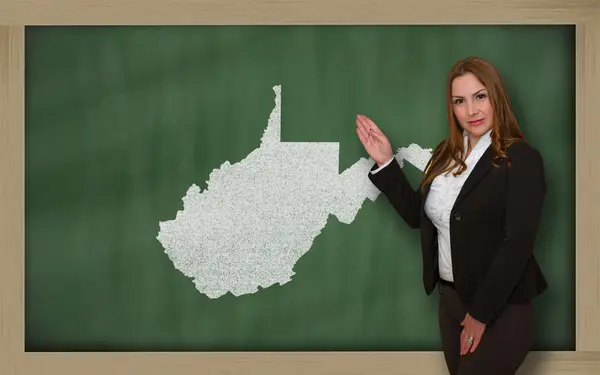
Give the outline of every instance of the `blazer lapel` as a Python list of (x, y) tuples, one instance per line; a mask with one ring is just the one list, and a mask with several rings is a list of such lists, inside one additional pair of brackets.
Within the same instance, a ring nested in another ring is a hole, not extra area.
[(482, 155), (478, 161), (463, 185), (458, 195), (455, 203), (458, 203), (468, 195), (468, 194), (481, 180), (490, 170), (492, 168), (493, 154), (493, 149), (490, 145)]

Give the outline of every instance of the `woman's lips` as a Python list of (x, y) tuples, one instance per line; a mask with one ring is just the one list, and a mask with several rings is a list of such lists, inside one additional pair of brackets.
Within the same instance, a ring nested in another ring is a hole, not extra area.
[(482, 124), (484, 120), (485, 119), (478, 119), (480, 120), (469, 121), (469, 124), (473, 126), (477, 126)]

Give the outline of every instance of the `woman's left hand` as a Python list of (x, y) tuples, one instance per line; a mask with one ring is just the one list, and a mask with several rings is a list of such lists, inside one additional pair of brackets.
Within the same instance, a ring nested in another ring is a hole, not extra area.
[[(476, 320), (467, 313), (464, 320), (460, 323), (463, 328), (461, 335), (461, 346), (460, 355), (465, 355), (470, 352), (474, 352), (479, 344), (481, 340), (483, 334), (486, 328), (485, 324)], [(473, 338), (471, 342), (469, 338)]]

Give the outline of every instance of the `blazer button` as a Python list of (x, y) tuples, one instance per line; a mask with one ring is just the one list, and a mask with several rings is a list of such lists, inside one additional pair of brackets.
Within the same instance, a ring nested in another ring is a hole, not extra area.
[(454, 214), (454, 218), (456, 221), (460, 221), (461, 219), (461, 215), (460, 213), (456, 213)]

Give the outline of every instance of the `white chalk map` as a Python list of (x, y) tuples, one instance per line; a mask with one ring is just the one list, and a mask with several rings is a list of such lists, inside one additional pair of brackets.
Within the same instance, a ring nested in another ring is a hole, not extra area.
[[(229, 292), (235, 296), (255, 293), (261, 288), (267, 288), (275, 284), (283, 285), (291, 281), (296, 262), (310, 250), (314, 240), (326, 226), (329, 215), (333, 215), (342, 223), (351, 224), (366, 198), (374, 202), (380, 192), (366, 176), (375, 162), (370, 158), (361, 158), (339, 175), (339, 142), (281, 142), (281, 86), (273, 86), (275, 105), (271, 113), (259, 147), (234, 165), (227, 161), (211, 172), (204, 192), (195, 184), (191, 185), (182, 199), (184, 209), (177, 212), (175, 219), (159, 222), (158, 240), (176, 269), (193, 280), (196, 290), (212, 299), (219, 298)], [(395, 156), (402, 168), (404, 159), (422, 171), (431, 155), (431, 149), (424, 149), (414, 143), (406, 147), (399, 148)]]

